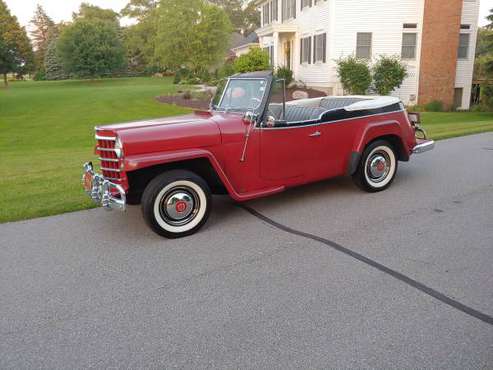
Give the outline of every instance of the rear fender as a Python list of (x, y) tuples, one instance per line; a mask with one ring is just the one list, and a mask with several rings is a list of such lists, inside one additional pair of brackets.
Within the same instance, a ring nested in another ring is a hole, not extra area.
[(387, 121), (371, 123), (365, 126), (360, 135), (358, 135), (353, 145), (352, 151), (348, 160), (347, 174), (351, 175), (355, 173), (359, 164), (362, 155), (366, 147), (372, 142), (378, 139), (384, 139), (390, 141), (397, 150), (398, 152), (398, 159), (402, 161), (409, 161), (409, 153), (405, 150), (405, 146), (402, 137), (402, 129), (398, 121), (392, 120)]

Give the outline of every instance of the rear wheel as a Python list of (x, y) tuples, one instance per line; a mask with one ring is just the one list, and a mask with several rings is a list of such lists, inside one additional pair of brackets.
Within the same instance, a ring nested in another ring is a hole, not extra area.
[(169, 238), (178, 238), (193, 234), (201, 228), (207, 220), (210, 214), (212, 199), (210, 190), (207, 184), (201, 177), (190, 171), (178, 170), (174, 170), (162, 174), (153, 179), (148, 185), (145, 190), (142, 197), (142, 210), (144, 218), (153, 231), (162, 236)]
[(377, 140), (369, 145), (365, 150), (357, 170), (353, 176), (353, 180), (357, 186), (366, 191), (371, 192), (378, 192), (387, 189), (392, 183), (397, 172), (398, 162), (395, 152), (391, 144), (384, 140)]

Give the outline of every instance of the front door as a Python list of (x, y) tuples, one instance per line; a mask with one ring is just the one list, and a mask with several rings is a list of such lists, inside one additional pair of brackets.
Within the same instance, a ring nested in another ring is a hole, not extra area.
[(261, 178), (268, 180), (292, 180), (297, 183), (302, 183), (316, 178), (320, 169), (320, 162), (322, 158), (323, 147), (323, 143), (319, 125), (309, 125), (305, 126), (270, 128), (260, 128), (260, 158)]
[(291, 43), (292, 42), (288, 41), (284, 43), (285, 57), (285, 66), (289, 69), (291, 70)]

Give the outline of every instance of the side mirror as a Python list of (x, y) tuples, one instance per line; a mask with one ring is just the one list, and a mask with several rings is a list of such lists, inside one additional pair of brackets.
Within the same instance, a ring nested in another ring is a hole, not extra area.
[(244, 116), (243, 119), (244, 123), (247, 125), (248, 125), (252, 124), (256, 122), (256, 114), (251, 111), (247, 111)]

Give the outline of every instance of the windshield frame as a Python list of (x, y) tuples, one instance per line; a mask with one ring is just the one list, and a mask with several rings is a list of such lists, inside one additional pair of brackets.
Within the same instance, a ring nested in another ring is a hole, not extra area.
[[(218, 112), (222, 112), (229, 113), (227, 112), (245, 113), (251, 111), (257, 113), (261, 112), (263, 107), (265, 104), (265, 97), (270, 95), (270, 79), (267, 77), (238, 77), (232, 76), (228, 78), (220, 99), (218, 104), (214, 105), (211, 101), (211, 110)], [(265, 87), (262, 96), (258, 99), (260, 100), (259, 104), (255, 107), (250, 109), (248, 107), (244, 109), (236, 108), (221, 108), (221, 104), (222, 104), (225, 97), (226, 92), (230, 85), (233, 80), (236, 81), (256, 81), (261, 80), (265, 81)], [(266, 93), (269, 92), (269, 94)]]

